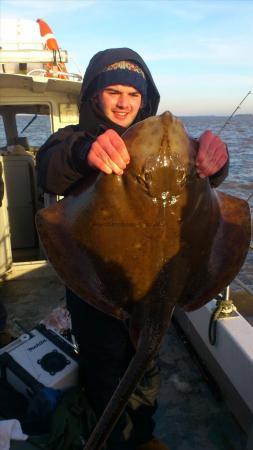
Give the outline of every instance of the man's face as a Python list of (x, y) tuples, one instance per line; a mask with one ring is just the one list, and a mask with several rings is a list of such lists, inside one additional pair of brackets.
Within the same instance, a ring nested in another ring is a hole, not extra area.
[(108, 118), (113, 122), (123, 127), (129, 127), (133, 122), (136, 117), (141, 105), (142, 98), (140, 92), (135, 89), (134, 87), (122, 85), (110, 85), (105, 88), (99, 92), (98, 97), (98, 101), (100, 108), (103, 112), (107, 118)]

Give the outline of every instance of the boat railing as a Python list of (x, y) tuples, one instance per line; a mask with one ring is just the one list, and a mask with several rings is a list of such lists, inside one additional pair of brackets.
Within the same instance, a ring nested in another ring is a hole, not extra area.
[(22, 48), (16, 49), (8, 49), (0, 48), (0, 64), (19, 63), (27, 63), (25, 64), (31, 63), (35, 64), (42, 63), (40, 64), (52, 63), (56, 62), (57, 63), (68, 63), (68, 54), (66, 50), (60, 49), (55, 55), (51, 50), (41, 49)]
[(54, 78), (65, 77), (63, 78), (72, 81), (82, 81), (82, 76), (79, 74), (68, 72), (67, 73), (62, 71), (49, 70), (41, 69), (33, 69), (26, 74), (29, 76), (42, 76), (52, 78), (50, 77)]

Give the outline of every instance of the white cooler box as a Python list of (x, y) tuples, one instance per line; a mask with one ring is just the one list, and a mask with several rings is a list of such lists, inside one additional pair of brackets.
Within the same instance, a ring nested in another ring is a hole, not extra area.
[(0, 364), (1, 378), (7, 381), (14, 389), (22, 394), (29, 399), (43, 387), (48, 387), (56, 389), (65, 390), (76, 385), (78, 378), (78, 370), (77, 355), (72, 345), (60, 335), (50, 330), (46, 329), (43, 325), (39, 325), (28, 333), (24, 334), (0, 351)]

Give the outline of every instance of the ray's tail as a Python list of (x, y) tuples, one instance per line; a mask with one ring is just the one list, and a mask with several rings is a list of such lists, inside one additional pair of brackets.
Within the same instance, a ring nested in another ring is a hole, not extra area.
[[(129, 366), (97, 424), (87, 442), (83, 450), (100, 450), (110, 435), (116, 423), (123, 411), (132, 393), (135, 389), (138, 383), (144, 375), (149, 363), (157, 353), (166, 328), (169, 323), (173, 307), (170, 308), (169, 312), (166, 311), (167, 320), (164, 320), (164, 324), (162, 324), (156, 320), (158, 315), (156, 310), (154, 314), (152, 306), (149, 309), (148, 318), (146, 315), (145, 325), (140, 334), (136, 353), (129, 365)], [(159, 317), (164, 317), (164, 315)]]

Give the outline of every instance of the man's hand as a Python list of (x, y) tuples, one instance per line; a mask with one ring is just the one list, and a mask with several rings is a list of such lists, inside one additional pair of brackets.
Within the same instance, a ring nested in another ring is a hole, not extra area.
[(202, 178), (213, 175), (217, 172), (223, 167), (226, 162), (228, 158), (228, 154), (226, 146), (219, 137), (214, 134), (209, 130), (207, 130), (200, 136), (199, 141), (199, 149), (196, 160), (196, 168), (198, 175)]
[(93, 168), (98, 169), (107, 174), (113, 173), (118, 175), (122, 175), (123, 171), (126, 167), (130, 160), (130, 157), (124, 142), (121, 138), (118, 133), (111, 129), (109, 129), (104, 133), (100, 135), (97, 139), (92, 145), (87, 155), (87, 159), (89, 166)]

